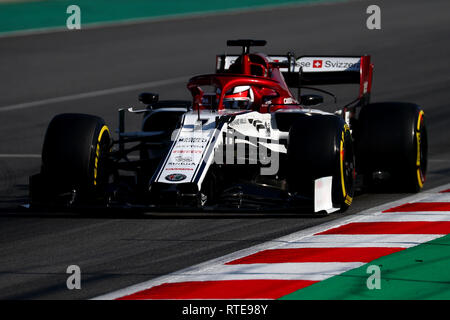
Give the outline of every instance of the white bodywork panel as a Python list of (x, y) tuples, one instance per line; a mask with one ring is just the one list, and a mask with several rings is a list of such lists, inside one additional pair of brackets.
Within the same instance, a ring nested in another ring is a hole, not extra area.
[[(304, 56), (296, 59), (295, 66), (291, 72), (299, 72), (301, 67), (303, 72), (334, 72), (351, 71), (358, 72), (360, 68), (361, 57), (357, 56), (350, 57), (350, 56), (345, 57), (313, 56)], [(224, 69), (227, 71), (239, 56), (237, 55), (229, 55), (224, 57)], [(281, 56), (271, 55), (267, 57), (270, 62), (288, 62), (288, 57), (280, 55)], [(287, 72), (289, 68), (280, 68), (280, 72)]]
[(332, 176), (324, 177), (314, 180), (314, 212), (325, 211), (328, 213), (332, 213), (340, 209), (339, 208), (334, 208), (332, 201)]
[[(238, 111), (234, 110), (210, 111), (204, 111), (199, 112), (195, 111), (187, 112), (183, 118), (181, 128), (176, 130), (172, 136), (173, 144), (162, 166), (156, 176), (154, 181), (162, 183), (168, 183), (172, 184), (194, 182), (200, 187), (209, 167), (215, 159), (215, 153), (224, 149), (222, 136), (227, 133), (234, 134), (238, 137), (234, 143), (249, 144), (255, 146), (263, 146), (275, 152), (287, 153), (286, 146), (279, 144), (280, 138), (285, 138), (286, 134), (275, 128), (276, 124), (272, 114), (253, 111)], [(221, 116), (233, 115), (232, 121), (221, 124), (216, 122)]]
[[(199, 121), (197, 113), (189, 112), (184, 115), (183, 124), (181, 128), (174, 131), (172, 138), (175, 142), (172, 146), (161, 170), (158, 175), (156, 181), (166, 183), (184, 183), (192, 181), (202, 162), (207, 161), (206, 157), (215, 133), (221, 133), (215, 127), (215, 115), (210, 112), (202, 112)], [(169, 179), (173, 174), (181, 175), (181, 178), (175, 179)]]

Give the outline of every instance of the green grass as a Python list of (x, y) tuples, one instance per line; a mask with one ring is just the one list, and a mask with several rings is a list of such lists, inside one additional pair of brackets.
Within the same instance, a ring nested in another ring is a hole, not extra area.
[[(427, 299), (442, 300), (450, 300), (450, 234), (432, 241), (380, 258), (358, 268), (315, 284), (281, 298), (288, 300), (367, 300), (377, 299), (382, 300), (423, 300)], [(366, 283), (369, 276), (367, 269), (369, 265), (378, 265), (381, 270), (381, 289), (368, 289)]]
[(102, 23), (129, 20), (155, 18), (170, 16), (176, 16), (197, 13), (204, 13), (231, 10), (237, 10), (243, 8), (255, 8), (267, 6), (275, 6), (302, 3), (324, 2), (324, 0), (209, 0), (168, 0), (164, 1), (156, 0), (59, 0), (40, 1), (7, 3), (0, 3), (0, 33), (24, 30), (55, 28), (66, 28), (66, 21), (69, 16), (66, 12), (67, 7), (72, 4), (80, 6), (81, 12), (81, 26), (96, 23)]

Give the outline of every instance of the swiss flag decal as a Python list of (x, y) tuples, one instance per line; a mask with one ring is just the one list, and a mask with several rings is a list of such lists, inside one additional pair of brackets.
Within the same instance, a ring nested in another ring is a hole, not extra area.
[(313, 60), (313, 68), (322, 68), (322, 60)]

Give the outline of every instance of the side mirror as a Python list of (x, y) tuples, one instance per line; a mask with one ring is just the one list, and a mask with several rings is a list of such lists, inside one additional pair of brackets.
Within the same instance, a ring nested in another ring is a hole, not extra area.
[(324, 100), (322, 96), (313, 94), (309, 94), (305, 95), (301, 95), (300, 100), (300, 104), (304, 105), (305, 106), (312, 106), (317, 105), (323, 103)]
[(144, 92), (139, 95), (138, 100), (144, 104), (149, 105), (156, 103), (159, 99), (159, 95), (154, 93), (152, 93)]

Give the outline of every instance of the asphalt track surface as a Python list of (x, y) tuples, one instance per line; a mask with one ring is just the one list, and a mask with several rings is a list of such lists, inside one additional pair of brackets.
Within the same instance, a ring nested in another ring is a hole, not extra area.
[[(448, 21), (449, 1), (377, 1), (382, 11), (382, 30), (366, 29), (366, 8), (372, 3), (367, 1), (275, 9), (241, 13), (227, 14), (72, 31), (0, 38), (0, 299), (87, 299), (143, 281), (343, 216), (337, 213), (324, 218), (266, 215), (241, 215), (170, 214), (129, 216), (121, 215), (104, 215), (96, 213), (30, 212), (18, 208), (19, 204), (27, 202), (28, 176), (39, 171), (40, 159), (35, 155), (40, 153), (44, 134), (49, 121), (55, 114), (65, 112), (83, 112), (103, 116), (112, 129), (117, 126), (116, 108), (137, 104), (137, 94), (143, 90), (159, 92), (161, 98), (190, 98), (184, 83), (191, 75), (213, 72), (216, 54), (224, 52), (226, 40), (236, 38), (262, 38), (269, 41), (265, 53), (284, 53), (290, 50), (299, 54), (371, 54), (375, 65), (372, 101), (408, 101), (417, 103), (424, 107), (429, 134), (429, 167), (425, 189), (450, 182), (450, 72), (450, 25)], [(357, 197), (347, 215), (406, 196), (402, 194), (365, 194)], [(67, 267), (73, 264), (80, 266), (82, 274), (82, 290), (66, 289)], [(128, 130), (139, 129), (139, 117), (129, 116)]]

